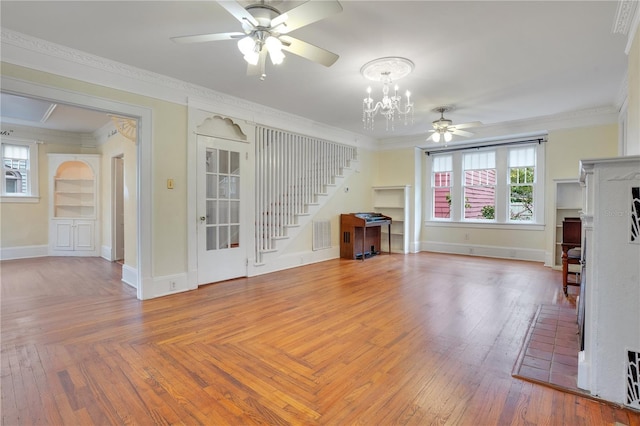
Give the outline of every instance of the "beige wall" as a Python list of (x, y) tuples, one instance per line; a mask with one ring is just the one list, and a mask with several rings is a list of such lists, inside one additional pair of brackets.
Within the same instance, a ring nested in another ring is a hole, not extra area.
[(111, 137), (98, 148), (101, 154), (101, 204), (102, 246), (112, 247), (113, 202), (112, 183), (112, 174), (113, 170), (112, 159), (119, 156), (123, 156), (124, 172), (124, 228), (125, 264), (133, 268), (137, 268), (137, 189), (136, 185), (137, 177), (137, 155), (136, 144), (117, 133)]
[[(152, 220), (152, 276), (184, 273), (187, 268), (186, 263), (186, 207), (186, 162), (187, 107), (156, 99), (38, 71), (2, 62), (2, 74), (11, 77), (52, 87), (147, 108), (152, 111), (152, 152), (153, 198), (154, 202)], [(166, 190), (166, 177), (175, 178), (176, 186), (174, 190)], [(37, 233), (43, 236), (40, 241), (46, 241), (46, 233)], [(3, 229), (5, 218), (5, 206), (3, 202)], [(14, 211), (9, 207), (11, 215)]]
[(618, 146), (618, 124), (588, 127), (550, 132), (546, 152), (546, 177), (545, 200), (546, 224), (544, 248), (548, 253), (552, 253), (555, 240), (554, 232), (555, 194), (554, 179), (578, 179), (580, 159), (604, 158), (617, 156)]
[[(351, 162), (353, 173), (347, 178), (343, 180), (335, 195), (322, 207), (313, 220), (331, 220), (331, 247), (340, 248), (340, 214), (344, 213), (370, 211), (372, 203), (372, 191), (371, 184), (375, 170), (373, 159), (375, 155), (372, 151), (358, 148), (358, 161)], [(287, 254), (309, 251), (312, 247), (312, 235), (313, 227), (311, 223), (302, 230), (300, 236), (285, 250)]]
[(375, 156), (375, 164), (376, 172), (374, 175), (372, 186), (393, 186), (414, 185), (416, 171), (414, 165), (415, 152), (413, 148), (403, 148), (405, 149), (394, 150), (378, 151)]
[[(545, 197), (546, 225), (545, 230), (523, 230), (501, 229), (478, 226), (471, 227), (451, 225), (452, 226), (423, 226), (420, 239), (422, 242), (525, 249), (552, 252), (554, 241), (552, 230), (554, 224), (552, 213), (554, 209), (554, 179), (565, 178), (578, 178), (579, 159), (610, 157), (615, 156), (617, 151), (617, 124), (607, 125), (549, 132), (545, 156)], [(395, 151), (380, 151), (374, 154), (376, 171), (373, 177), (374, 185), (388, 186), (393, 185), (415, 185), (416, 174), (420, 173), (415, 167), (414, 149), (402, 149)], [(418, 194), (417, 203), (422, 203), (423, 194)]]
[(44, 246), (48, 246), (49, 212), (49, 180), (48, 153), (93, 154), (97, 153), (96, 149), (77, 147), (79, 146), (49, 143), (46, 139), (38, 147), (38, 177), (40, 197), (38, 203), (0, 203), (0, 246), (4, 248)]
[[(152, 276), (161, 276), (183, 273), (187, 270), (187, 230), (186, 225), (187, 203), (187, 107), (179, 105), (8, 64), (3, 64), (2, 71), (4, 75), (76, 92), (149, 108), (152, 112), (152, 186), (153, 190), (152, 239)], [(342, 186), (350, 188), (349, 192), (340, 191), (318, 214), (317, 219), (331, 219), (333, 232), (331, 244), (338, 245), (339, 214), (343, 212), (369, 210), (372, 206), (372, 186), (410, 185), (415, 189), (421, 178), (416, 152), (412, 147), (398, 150), (371, 152), (360, 149), (357, 170)], [(617, 152), (617, 124), (587, 128), (550, 132), (546, 150), (546, 219), (547, 227), (553, 222), (549, 214), (553, 201), (553, 179), (577, 177), (578, 159), (615, 156)], [(523, 248), (538, 250), (552, 250), (553, 238), (551, 233), (544, 231), (500, 230), (486, 228), (442, 227), (424, 226), (418, 233), (422, 242), (436, 242)], [(39, 204), (30, 206), (2, 204), (2, 246), (47, 244), (48, 199), (46, 173), (41, 175), (41, 190), (43, 198)], [(311, 246), (311, 230), (309, 226), (288, 248), (288, 252), (309, 250)], [(13, 218), (38, 225), (27, 227), (12, 225)], [(175, 181), (175, 189), (167, 189), (165, 181), (170, 178)], [(421, 190), (415, 192), (417, 207), (422, 205)], [(43, 149), (41, 167), (46, 165), (46, 155)], [(411, 214), (420, 220), (413, 205)], [(134, 236), (136, 232), (127, 232), (128, 237)], [(136, 244), (128, 240), (127, 244)], [(60, 152), (67, 148), (60, 147)]]
[(618, 125), (613, 123), (608, 125), (562, 130), (550, 132), (546, 149), (546, 168), (547, 186), (552, 185), (552, 179), (573, 178), (577, 179), (579, 175), (579, 165), (581, 159), (594, 158), (613, 157), (617, 155), (617, 137)]

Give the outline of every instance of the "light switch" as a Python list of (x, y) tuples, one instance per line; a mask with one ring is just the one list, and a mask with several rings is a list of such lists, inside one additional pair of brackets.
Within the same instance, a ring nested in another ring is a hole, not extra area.
[(167, 188), (170, 189), (174, 189), (174, 180), (172, 179), (167, 179)]

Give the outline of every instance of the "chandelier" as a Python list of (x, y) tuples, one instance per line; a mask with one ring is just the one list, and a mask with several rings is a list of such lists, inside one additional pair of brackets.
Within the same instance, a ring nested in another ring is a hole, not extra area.
[(369, 80), (382, 82), (382, 99), (375, 103), (371, 96), (371, 87), (367, 87), (367, 96), (363, 101), (363, 120), (364, 128), (370, 130), (374, 128), (375, 124), (375, 117), (379, 112), (386, 120), (386, 129), (389, 130), (389, 125), (393, 131), (396, 116), (403, 118), (405, 126), (409, 120), (413, 123), (413, 104), (410, 97), (411, 93), (407, 90), (405, 94), (406, 99), (403, 103), (403, 98), (398, 95), (399, 86), (395, 84), (393, 94), (390, 94), (390, 88), (394, 81), (404, 77), (413, 71), (414, 65), (411, 61), (405, 58), (395, 57), (386, 57), (371, 61), (364, 65), (360, 71), (363, 76)]

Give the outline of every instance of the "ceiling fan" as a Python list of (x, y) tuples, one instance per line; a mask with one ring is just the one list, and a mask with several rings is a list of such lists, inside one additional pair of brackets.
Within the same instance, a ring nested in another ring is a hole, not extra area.
[(466, 137), (470, 137), (474, 134), (460, 129), (478, 126), (482, 124), (481, 122), (477, 121), (454, 125), (453, 126), (453, 121), (444, 117), (444, 112), (452, 111), (453, 107), (449, 106), (442, 106), (434, 109), (433, 111), (441, 114), (440, 118), (432, 122), (433, 130), (428, 131), (433, 134), (427, 138), (437, 143), (442, 139), (444, 139), (445, 143), (451, 141), (453, 135), (458, 135)]
[(238, 40), (238, 47), (248, 64), (247, 75), (258, 75), (262, 81), (266, 77), (265, 68), (266, 57), (269, 56), (274, 65), (282, 63), (284, 56), (283, 50), (328, 67), (332, 65), (339, 58), (337, 54), (290, 36), (286, 34), (294, 30), (326, 18), (342, 11), (342, 7), (337, 0), (315, 1), (310, 1), (283, 13), (263, 0), (256, 4), (252, 4), (244, 7), (236, 1), (220, 0), (219, 4), (242, 24), (242, 32), (234, 32), (181, 36), (170, 38), (177, 43), (193, 43), (226, 40)]

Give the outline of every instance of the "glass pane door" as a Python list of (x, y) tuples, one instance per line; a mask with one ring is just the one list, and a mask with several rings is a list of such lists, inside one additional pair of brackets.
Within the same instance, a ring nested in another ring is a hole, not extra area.
[(221, 250), (240, 247), (240, 152), (211, 148), (207, 148), (206, 153), (206, 250)]

